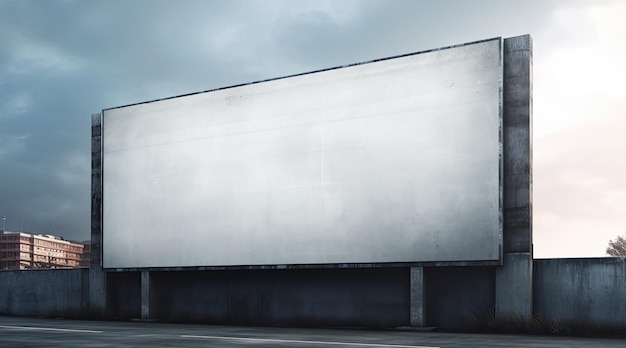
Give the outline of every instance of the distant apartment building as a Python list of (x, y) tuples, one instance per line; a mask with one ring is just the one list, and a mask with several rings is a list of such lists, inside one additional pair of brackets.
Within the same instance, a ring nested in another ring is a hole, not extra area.
[(2, 231), (0, 234), (0, 270), (12, 270), (42, 268), (72, 268), (81, 267), (82, 256), (84, 252), (84, 245), (79, 243), (70, 242), (51, 235), (43, 235), (20, 232), (14, 232)]

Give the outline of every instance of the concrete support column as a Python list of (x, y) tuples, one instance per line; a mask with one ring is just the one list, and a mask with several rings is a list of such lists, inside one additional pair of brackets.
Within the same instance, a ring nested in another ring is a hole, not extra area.
[(410, 270), (410, 327), (424, 327), (424, 310), (425, 306), (424, 299), (424, 280), (423, 267), (411, 267)]
[(102, 265), (102, 231), (101, 216), (102, 188), (101, 133), (101, 113), (92, 114), (92, 163), (91, 186), (91, 256), (89, 272), (88, 299), (88, 306), (92, 315), (101, 316), (105, 314), (106, 310), (106, 274), (103, 270)]
[(496, 269), (496, 318), (500, 319), (525, 323), (529, 323), (532, 317), (533, 267), (532, 253), (523, 252), (518, 253), (504, 253), (504, 265)]
[(503, 266), (496, 268), (496, 319), (503, 321), (512, 321), (527, 326), (532, 318), (533, 300), (532, 300), (533, 284), (532, 215), (532, 38), (528, 35), (504, 39), (503, 47), (503, 190)]
[(88, 307), (91, 314), (97, 317), (105, 315), (106, 311), (106, 273), (100, 268), (89, 268), (88, 301)]
[(141, 271), (141, 319), (150, 319), (150, 275), (149, 271)]

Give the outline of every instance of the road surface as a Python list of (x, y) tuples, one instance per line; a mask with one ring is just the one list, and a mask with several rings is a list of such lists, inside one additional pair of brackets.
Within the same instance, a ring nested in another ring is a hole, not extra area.
[(394, 330), (382, 331), (372, 330), (267, 328), (203, 325), (185, 325), (148, 322), (117, 322), (47, 319), (6, 316), (0, 316), (0, 347), (162, 347), (289, 347), (312, 348), (328, 347), (345, 348), (393, 348), (470, 347), (615, 347), (626, 348), (626, 339), (560, 337), (552, 336), (465, 334), (434, 332), (398, 331)]

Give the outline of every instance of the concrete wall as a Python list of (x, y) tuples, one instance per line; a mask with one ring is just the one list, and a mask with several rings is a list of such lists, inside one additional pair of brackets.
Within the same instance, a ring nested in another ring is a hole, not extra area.
[(140, 272), (112, 272), (106, 274), (106, 314), (112, 318), (126, 320), (124, 319), (140, 318), (141, 292)]
[[(543, 332), (585, 334), (626, 332), (626, 258), (581, 258), (579, 259), (538, 259), (533, 262), (534, 275), (533, 284), (533, 316), (541, 322), (534, 322)], [(449, 268), (425, 268), (424, 278), (425, 286), (425, 325), (455, 330), (489, 329), (490, 321), (495, 320), (496, 327), (506, 327), (508, 318), (493, 318), (490, 312), (494, 305), (494, 294), (497, 288), (497, 268), (487, 267), (451, 267)], [(518, 299), (510, 299), (511, 303)]]
[[(167, 320), (230, 324), (298, 326), (345, 326), (390, 327), (409, 325), (410, 317), (410, 268), (270, 270), (150, 272), (150, 312), (152, 317)], [(594, 258), (590, 259), (540, 259), (534, 261), (533, 312), (547, 330), (582, 332), (620, 331), (626, 329), (626, 258)], [(490, 312), (494, 307), (496, 286), (495, 267), (424, 267), (425, 325), (449, 329), (468, 330), (490, 319)], [(85, 269), (56, 270), (0, 271), (0, 314), (79, 316), (88, 314), (89, 270)], [(107, 278), (107, 315), (121, 319), (138, 318), (141, 314), (141, 272), (110, 272)]]
[(454, 330), (470, 330), (477, 329), (489, 321), (489, 312), (495, 307), (495, 276), (493, 267), (432, 267), (425, 269), (424, 276), (425, 298), (425, 326), (436, 327)]
[(544, 325), (555, 326), (555, 330), (560, 326), (569, 327), (573, 330), (582, 329), (589, 329), (607, 331), (626, 329), (626, 260), (622, 258), (595, 258), (591, 259), (541, 259), (535, 260), (534, 299), (534, 315), (543, 321)]
[(407, 326), (409, 321), (409, 268), (335, 269), (228, 271), (150, 272), (151, 314), (154, 318), (225, 324), (283, 326), (335, 326), (386, 327)]
[(62, 270), (39, 270), (17, 271), (0, 271), (0, 313), (18, 315), (55, 315), (72, 317), (81, 315), (85, 312), (88, 302), (88, 269), (66, 269)]

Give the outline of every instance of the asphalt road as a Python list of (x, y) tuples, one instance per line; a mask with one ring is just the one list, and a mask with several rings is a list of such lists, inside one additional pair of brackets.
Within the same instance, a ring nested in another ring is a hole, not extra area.
[(160, 323), (88, 321), (0, 316), (0, 347), (190, 347), (299, 347), (303, 348), (336, 347), (355, 348), (359, 347), (380, 348), (485, 347), (626, 347), (626, 339), (586, 338), (543, 336), (491, 335), (481, 334), (461, 334), (434, 332), (392, 331), (329, 329), (256, 328), (249, 327), (164, 324)]

